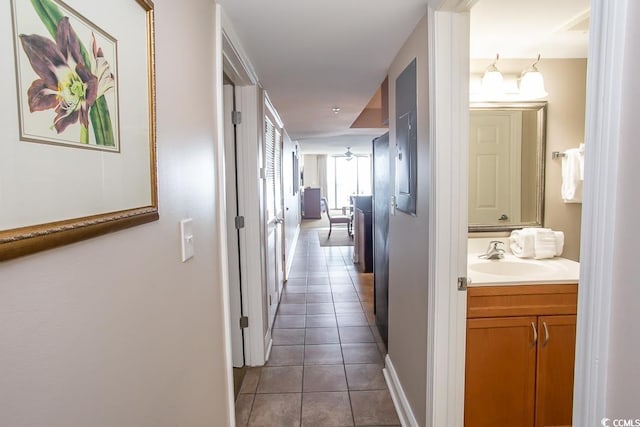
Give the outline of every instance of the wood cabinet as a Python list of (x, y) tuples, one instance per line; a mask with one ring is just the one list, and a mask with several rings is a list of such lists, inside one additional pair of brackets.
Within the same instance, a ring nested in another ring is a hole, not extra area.
[(467, 334), (465, 388), (465, 427), (509, 426), (514, 427), (543, 427), (571, 425), (577, 296), (577, 285), (524, 285), (470, 288), (468, 293)]
[(576, 315), (564, 315), (562, 316), (542, 316), (538, 318), (538, 339), (536, 397), (536, 427), (571, 425), (575, 353)]

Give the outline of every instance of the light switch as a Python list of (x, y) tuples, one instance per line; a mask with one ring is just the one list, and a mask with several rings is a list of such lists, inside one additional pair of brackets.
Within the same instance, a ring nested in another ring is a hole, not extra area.
[(396, 212), (396, 198), (395, 196), (391, 196), (390, 203), (390, 214), (391, 216), (395, 216)]
[(180, 221), (181, 244), (182, 250), (182, 262), (186, 262), (186, 261), (194, 256), (194, 241), (192, 219), (188, 218)]

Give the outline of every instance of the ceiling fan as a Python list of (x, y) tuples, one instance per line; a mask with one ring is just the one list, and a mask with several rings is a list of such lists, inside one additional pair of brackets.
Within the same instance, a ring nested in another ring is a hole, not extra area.
[(351, 152), (350, 147), (347, 147), (347, 151), (344, 154), (344, 155), (346, 158), (346, 160), (351, 160), (353, 156), (353, 154), (355, 153)]

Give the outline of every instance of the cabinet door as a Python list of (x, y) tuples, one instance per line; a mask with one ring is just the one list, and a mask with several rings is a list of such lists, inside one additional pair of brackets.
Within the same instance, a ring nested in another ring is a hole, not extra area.
[(539, 339), (538, 346), (537, 375), (536, 408), (536, 427), (572, 425), (572, 412), (575, 348), (576, 328), (576, 315), (565, 315), (563, 316), (540, 316), (538, 322)]
[(498, 426), (521, 427), (534, 427), (534, 412), (537, 324), (537, 317), (515, 317), (468, 319), (467, 325), (465, 396), (465, 427), (493, 427)]

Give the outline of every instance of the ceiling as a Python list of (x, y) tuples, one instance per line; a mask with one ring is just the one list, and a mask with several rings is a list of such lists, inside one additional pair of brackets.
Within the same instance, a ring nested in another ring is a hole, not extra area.
[[(343, 153), (349, 145), (354, 152), (368, 152), (372, 138), (384, 132), (380, 129), (350, 129), (351, 125), (376, 92), (396, 54), (426, 11), (428, 0), (218, 0), (230, 21), (260, 80), (278, 111), (291, 138), (299, 141), (304, 153)], [(584, 31), (564, 31), (568, 27), (585, 23), (579, 20), (588, 15), (589, 0), (479, 0), (472, 10), (471, 49), (473, 58), (489, 58), (499, 51), (502, 57), (534, 57), (539, 51), (543, 57), (586, 57), (586, 35)], [(339, 106), (340, 111), (337, 115), (331, 110)]]
[(589, 0), (479, 0), (471, 10), (470, 47), (470, 58), (493, 58), (498, 52), (501, 58), (535, 58), (539, 52), (543, 58), (587, 58), (589, 11)]

